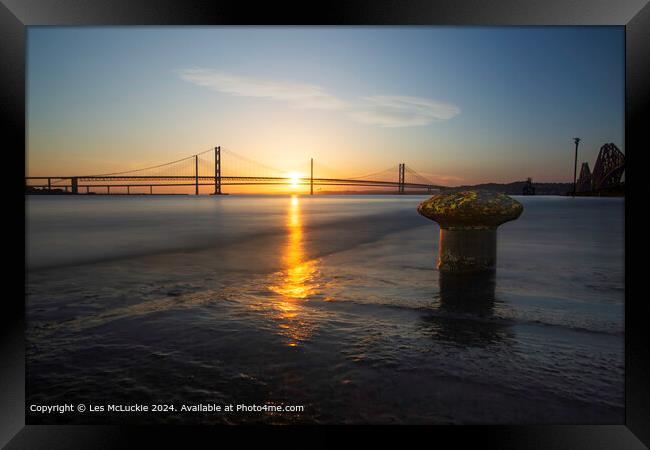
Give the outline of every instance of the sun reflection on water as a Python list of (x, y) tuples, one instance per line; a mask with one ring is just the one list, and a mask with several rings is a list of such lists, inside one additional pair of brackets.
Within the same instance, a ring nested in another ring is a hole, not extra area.
[(279, 327), (281, 331), (289, 340), (288, 346), (296, 346), (310, 335), (313, 327), (309, 318), (305, 316), (305, 307), (304, 303), (308, 298), (316, 293), (319, 287), (318, 280), (318, 261), (308, 259), (304, 246), (304, 233), (299, 198), (293, 194), (289, 207), (287, 221), (288, 239), (286, 249), (283, 255), (283, 264), (285, 268), (282, 272), (276, 274), (273, 282), (269, 285), (269, 289), (279, 296), (272, 299), (272, 305), (282, 323)]

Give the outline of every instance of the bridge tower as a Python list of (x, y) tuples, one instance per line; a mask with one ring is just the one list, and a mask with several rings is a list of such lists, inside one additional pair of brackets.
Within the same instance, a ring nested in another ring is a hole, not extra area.
[(215, 149), (215, 172), (214, 187), (214, 191), (213, 195), (222, 195), (221, 188), (221, 155), (220, 153), (221, 149), (218, 145)]
[(313, 195), (313, 158), (311, 158), (310, 163), (310, 195)]
[(198, 155), (196, 155), (194, 156), (195, 162), (195, 195), (199, 195), (199, 179), (198, 160)]
[(404, 187), (405, 181), (405, 163), (400, 163), (399, 166), (399, 174), (398, 189), (398, 193), (400, 194), (404, 194), (405, 190), (405, 185)]

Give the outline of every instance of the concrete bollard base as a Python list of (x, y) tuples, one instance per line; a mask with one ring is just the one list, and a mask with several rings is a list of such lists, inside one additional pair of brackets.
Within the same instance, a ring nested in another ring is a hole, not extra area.
[(440, 231), (439, 254), (437, 267), (441, 272), (456, 273), (460, 274), (467, 273), (495, 271), (496, 267), (497, 234), (495, 229), (442, 229)]

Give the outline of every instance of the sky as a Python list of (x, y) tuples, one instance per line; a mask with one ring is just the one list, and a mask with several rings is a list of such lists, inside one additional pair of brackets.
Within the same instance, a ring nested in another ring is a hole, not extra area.
[(574, 137), (581, 137), (579, 161), (588, 161), (592, 170), (600, 146), (613, 141), (624, 153), (624, 31), (622, 27), (157, 27), (29, 27), (27, 45), (27, 171), (30, 176), (65, 176), (114, 172), (145, 167), (187, 157), (218, 145), (265, 165), (288, 171), (305, 170), (313, 157), (316, 170), (329, 176), (354, 177), (406, 163), (408, 167), (443, 185), (517, 181), (530, 177), (539, 182), (572, 182)]

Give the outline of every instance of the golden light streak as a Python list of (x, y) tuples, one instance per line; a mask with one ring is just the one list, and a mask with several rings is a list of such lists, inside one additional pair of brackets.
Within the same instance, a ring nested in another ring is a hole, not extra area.
[(280, 297), (273, 298), (273, 307), (281, 321), (279, 327), (281, 331), (289, 340), (287, 345), (296, 346), (310, 335), (312, 327), (309, 317), (305, 317), (306, 311), (303, 303), (319, 289), (318, 276), (318, 260), (309, 260), (305, 253), (303, 239), (303, 227), (299, 199), (295, 194), (291, 198), (287, 220), (288, 240), (286, 249), (283, 258), (286, 269), (276, 275), (274, 282), (269, 285), (269, 289)]

